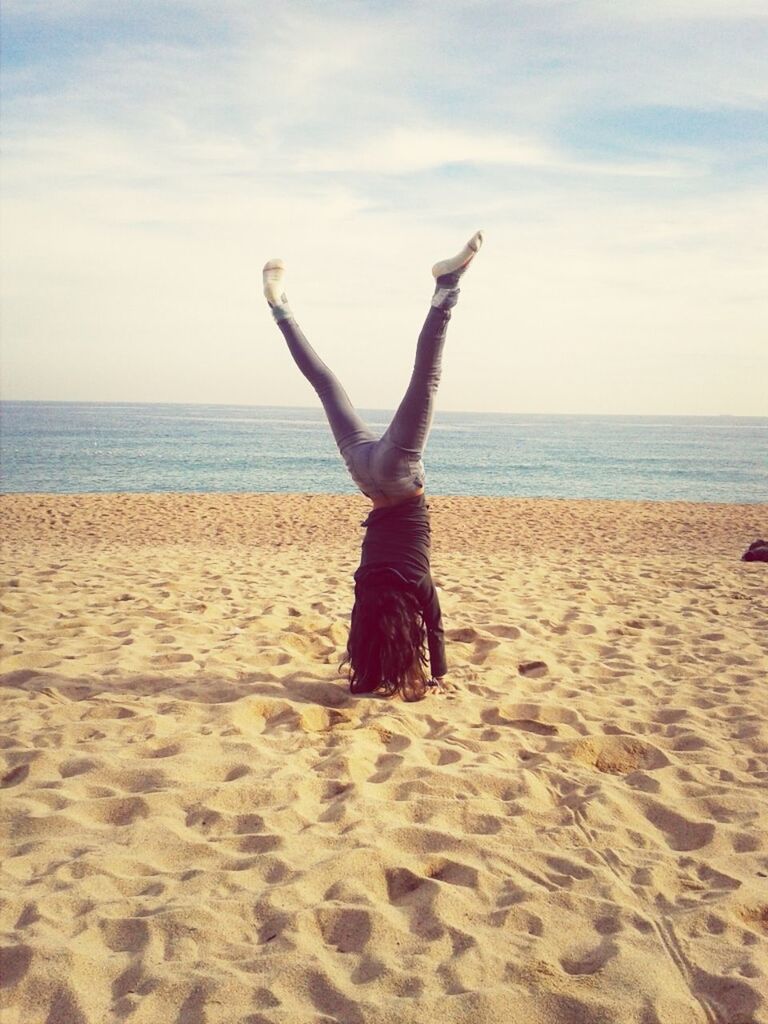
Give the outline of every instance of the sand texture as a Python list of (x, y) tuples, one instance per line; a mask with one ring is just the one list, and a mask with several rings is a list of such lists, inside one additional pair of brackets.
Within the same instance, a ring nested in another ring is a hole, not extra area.
[(767, 1024), (768, 1015), (768, 565), (738, 560), (750, 541), (768, 534), (766, 506), (432, 498), (434, 566), (447, 629), (450, 689), (417, 704), (350, 697), (339, 673), (366, 505), (363, 498), (292, 495), (3, 496), (2, 717), (2, 1024), (456, 1024)]

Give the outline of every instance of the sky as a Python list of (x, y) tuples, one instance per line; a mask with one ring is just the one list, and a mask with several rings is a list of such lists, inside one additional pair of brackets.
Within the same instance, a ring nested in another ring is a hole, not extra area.
[(465, 277), (448, 336), (438, 405), (445, 409), (534, 413), (768, 415), (768, 15), (764, 0), (394, 0), (5, 0), (2, 11), (1, 395), (4, 399), (313, 406), (317, 398), (293, 365), (261, 295), (261, 266), (270, 257), (286, 260), (286, 288), (296, 319), (361, 409), (396, 407), (410, 374), (415, 341), (432, 293), (432, 262), (454, 254), (477, 228), (485, 230), (485, 245)]

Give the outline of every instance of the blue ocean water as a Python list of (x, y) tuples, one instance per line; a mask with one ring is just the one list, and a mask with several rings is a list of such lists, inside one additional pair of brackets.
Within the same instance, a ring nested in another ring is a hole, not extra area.
[[(5, 402), (0, 403), (0, 466), (4, 492), (352, 492), (354, 488), (339, 457), (321, 409), (165, 404)], [(706, 501), (752, 503), (768, 501), (768, 418), (533, 415), (437, 412), (426, 456), (428, 490), (434, 494)], [(362, 411), (372, 429), (383, 432), (391, 415), (381, 411)]]

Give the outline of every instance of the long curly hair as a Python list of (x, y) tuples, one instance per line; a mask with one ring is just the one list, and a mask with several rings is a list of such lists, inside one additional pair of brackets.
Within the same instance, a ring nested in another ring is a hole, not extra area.
[(379, 690), (389, 697), (398, 694), (406, 701), (419, 701), (426, 695), (428, 682), (426, 646), (426, 629), (422, 610), (416, 597), (406, 589), (379, 580), (358, 585), (351, 620), (347, 650), (340, 667), (347, 665), (351, 693), (371, 693)]

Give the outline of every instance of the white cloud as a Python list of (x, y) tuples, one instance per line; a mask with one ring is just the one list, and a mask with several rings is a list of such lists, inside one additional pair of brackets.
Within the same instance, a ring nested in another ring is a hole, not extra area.
[(338, 171), (371, 174), (392, 174), (405, 175), (443, 168), (450, 165), (528, 167), (583, 174), (681, 177), (692, 173), (691, 169), (670, 161), (646, 162), (580, 161), (567, 157), (552, 146), (533, 139), (516, 138), (509, 134), (476, 133), (424, 126), (396, 129), (385, 134), (363, 140), (356, 146), (341, 149), (333, 147), (309, 149), (300, 154), (297, 170), (307, 172), (327, 172)]

